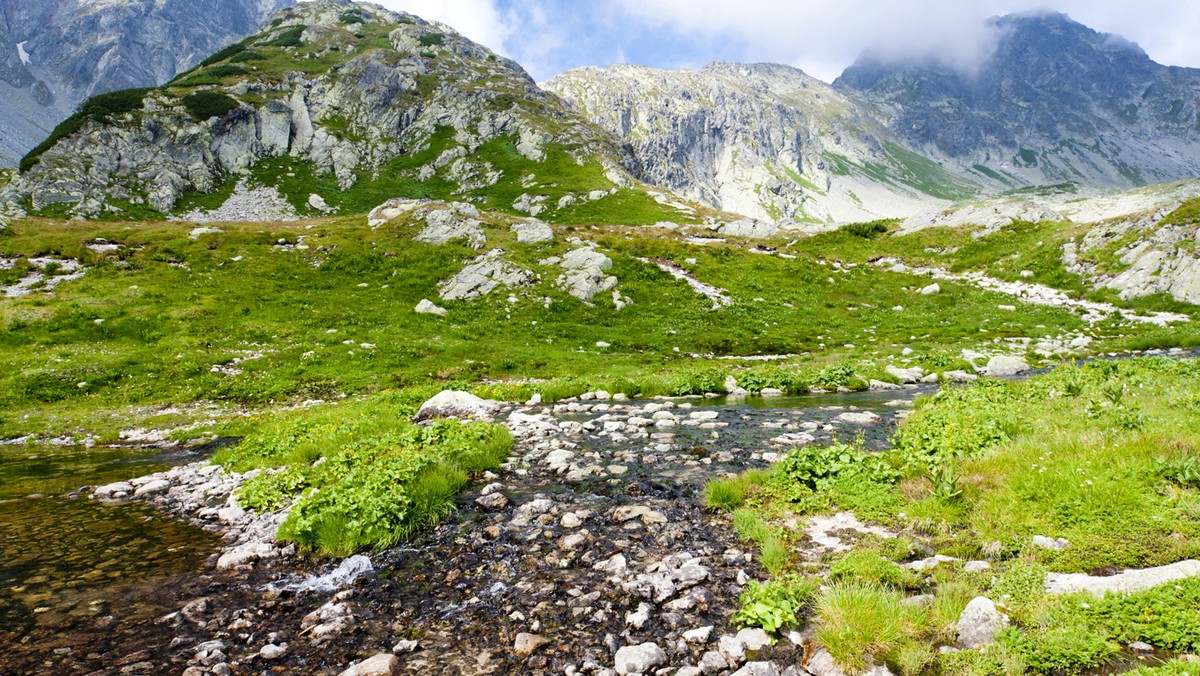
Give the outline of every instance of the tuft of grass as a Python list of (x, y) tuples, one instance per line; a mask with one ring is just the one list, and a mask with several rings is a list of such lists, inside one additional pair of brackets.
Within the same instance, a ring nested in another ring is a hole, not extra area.
[(905, 603), (899, 592), (863, 582), (851, 581), (831, 583), (822, 594), (816, 606), (816, 639), (843, 669), (852, 674), (861, 674), (875, 664), (894, 660), (900, 651), (913, 643), (913, 638), (918, 626), (916, 611)]

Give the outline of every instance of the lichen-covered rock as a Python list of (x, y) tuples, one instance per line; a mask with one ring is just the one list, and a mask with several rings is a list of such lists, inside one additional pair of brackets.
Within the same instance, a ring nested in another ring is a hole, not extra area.
[(1000, 612), (990, 599), (981, 596), (973, 599), (966, 607), (961, 614), (956, 625), (959, 647), (968, 649), (972, 649), (993, 643), (997, 632), (1009, 626), (1009, 620), (1008, 616)]
[(445, 390), (423, 403), (413, 420), (419, 423), (438, 418), (451, 418), (488, 420), (499, 411), (500, 406), (497, 402), (486, 400), (467, 392), (449, 390)]
[(588, 246), (572, 250), (564, 255), (558, 264), (564, 271), (557, 279), (557, 285), (571, 295), (583, 301), (589, 301), (598, 294), (611, 290), (617, 285), (618, 281), (616, 277), (604, 274), (612, 265), (612, 261), (605, 255)]
[(503, 259), (503, 250), (493, 249), (475, 259), (456, 275), (440, 284), (439, 296), (444, 300), (466, 300), (487, 295), (499, 286), (512, 287), (532, 284), (533, 274)]

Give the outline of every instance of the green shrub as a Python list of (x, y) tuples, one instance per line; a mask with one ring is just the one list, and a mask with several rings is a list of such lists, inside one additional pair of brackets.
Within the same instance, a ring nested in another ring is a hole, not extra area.
[(273, 39), (263, 43), (264, 46), (283, 47), (296, 47), (302, 45), (302, 35), (306, 28), (303, 24), (288, 27), (282, 31)]
[(356, 10), (348, 10), (339, 15), (338, 22), (346, 25), (365, 23), (365, 19), (362, 13)]
[(246, 63), (267, 60), (266, 56), (257, 52), (247, 50), (239, 53), (230, 58), (230, 63)]
[(886, 220), (879, 220), (870, 222), (854, 223), (841, 226), (840, 230), (849, 234), (867, 239), (873, 239), (879, 235), (888, 232), (889, 226), (894, 221)]
[(215, 117), (223, 117), (239, 106), (239, 101), (223, 93), (210, 91), (201, 91), (186, 96), (181, 101), (192, 117), (198, 121), (203, 121)]
[(1015, 628), (1003, 629), (997, 636), (997, 642), (1020, 654), (1029, 669), (1038, 673), (1077, 673), (1102, 665), (1120, 650), (1117, 646), (1082, 623), (1073, 622), (1036, 631), (1020, 631)]
[(245, 51), (249, 43), (250, 39), (245, 39), (229, 45), (216, 52), (198, 64), (197, 68), (203, 68), (220, 62), (221, 61), (237, 56)]
[(418, 39), (419, 45), (426, 47), (443, 45), (445, 40), (445, 34), (438, 32), (422, 34)]
[(1044, 597), (1046, 568), (1038, 563), (1017, 563), (1010, 564), (1000, 576), (991, 591), (991, 596), (1004, 603), (1020, 605), (1027, 604)]

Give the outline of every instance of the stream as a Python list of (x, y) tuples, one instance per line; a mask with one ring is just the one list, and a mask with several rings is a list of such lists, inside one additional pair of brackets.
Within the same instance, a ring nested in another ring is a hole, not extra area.
[[(357, 659), (398, 650), (405, 673), (582, 673), (608, 667), (618, 647), (651, 640), (671, 652), (671, 663), (696, 662), (705, 648), (681, 639), (683, 632), (713, 626), (711, 642), (727, 631), (741, 585), (765, 576), (725, 519), (703, 510), (703, 484), (713, 476), (768, 464), (792, 444), (858, 440), (869, 448), (881, 448), (911, 399), (934, 390), (924, 387), (897, 391), (762, 398), (563, 403), (505, 410), (524, 421), (512, 457), (500, 476), (460, 497), (456, 513), (414, 543), (370, 555), (374, 571), (341, 591), (291, 591), (305, 575), (326, 573), (337, 563), (298, 555), (233, 572), (212, 569), (222, 543), (212, 524), (201, 528), (136, 502), (104, 503), (79, 494), (80, 487), (123, 480), (205, 458), (206, 450), (0, 446), (4, 481), (0, 486), (0, 673), (241, 673), (338, 673)], [(534, 635), (539, 643), (528, 655), (513, 646), (519, 634)], [(482, 492), (504, 495), (485, 507), (476, 502)]]

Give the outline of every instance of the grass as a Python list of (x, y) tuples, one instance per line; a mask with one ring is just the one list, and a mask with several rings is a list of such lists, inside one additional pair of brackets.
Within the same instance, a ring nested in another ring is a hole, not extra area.
[[(955, 366), (959, 348), (988, 349), (995, 338), (1051, 336), (1083, 328), (1077, 318), (1062, 310), (1027, 305), (1017, 314), (994, 309), (1012, 298), (953, 284), (934, 297), (916, 294), (924, 279), (863, 266), (832, 272), (828, 260), (848, 262), (893, 245), (909, 246), (904, 237), (868, 240), (845, 234), (804, 239), (789, 249), (795, 260), (753, 254), (736, 245), (702, 247), (660, 237), (658, 232), (618, 227), (556, 226), (560, 239), (548, 245), (516, 245), (503, 214), (484, 218), (489, 239), (517, 263), (542, 273), (542, 282), (518, 292), (516, 305), (486, 301), (449, 303), (446, 320), (413, 315), (412, 309), (422, 297), (436, 300), (437, 284), (478, 253), (457, 244), (436, 247), (412, 241), (419, 227), (402, 221), (368, 232), (361, 217), (338, 217), (288, 223), (222, 224), (222, 232), (190, 239), (190, 225), (175, 223), (112, 224), (33, 219), (17, 220), (0, 243), (0, 254), (23, 266), (28, 257), (47, 255), (79, 259), (89, 268), (86, 276), (46, 294), (7, 299), (0, 306), (0, 401), (13, 414), (0, 421), (0, 436), (37, 432), (77, 433), (89, 428), (77, 418), (97, 409), (210, 400), (252, 406), (435, 383), (523, 382), (510, 396), (556, 400), (594, 389), (644, 396), (722, 392), (727, 375), (746, 387), (805, 391), (811, 387), (864, 386), (907, 345), (915, 350), (910, 360), (937, 372)], [(586, 305), (556, 289), (554, 269), (539, 267), (538, 260), (567, 250), (566, 236), (587, 236), (611, 257), (621, 292), (635, 302), (618, 312), (605, 297)], [(697, 261), (690, 271), (703, 281), (728, 290), (734, 304), (716, 311), (690, 288), (638, 258)], [(1091, 327), (1095, 350), (1153, 334), (1156, 346), (1188, 339), (1186, 328), (1145, 332), (1116, 321)], [(693, 357), (689, 355), (797, 354), (768, 366)], [(97, 254), (85, 246), (99, 237), (121, 246), (117, 252)], [(283, 252), (278, 241), (309, 247)]]
[[(1200, 362), (1144, 358), (1063, 367), (1026, 381), (981, 381), (972, 386), (945, 389), (919, 402), (914, 414), (899, 428), (888, 451), (864, 457), (850, 447), (800, 448), (765, 472), (722, 479), (708, 486), (710, 506), (733, 510), (733, 524), (741, 538), (763, 542), (783, 524), (807, 513), (847, 509), (862, 519), (888, 525), (904, 535), (894, 541), (862, 540), (853, 550), (829, 562), (814, 624), (817, 640), (850, 673), (884, 662), (899, 673), (1012, 674), (1076, 673), (1105, 666), (1117, 658), (1121, 645), (1140, 640), (1175, 654), (1200, 650), (1200, 579), (1185, 580), (1134, 594), (1046, 596), (1046, 572), (1099, 572), (1156, 566), (1200, 556), (1200, 470), (1195, 458), (1200, 431)], [(985, 653), (936, 655), (936, 647), (954, 643), (956, 620), (969, 601), (980, 594), (997, 601), (1014, 622)], [(948, 564), (916, 574), (898, 564), (914, 556), (912, 542), (919, 542), (923, 557), (935, 552), (962, 560), (988, 558), (994, 567), (981, 575)], [(1066, 538), (1071, 544), (1060, 552), (1034, 547), (1033, 535)], [(790, 565), (771, 569), (772, 576), (803, 575), (807, 571)], [(903, 601), (908, 594), (923, 593), (929, 601), (916, 607)]]
[(420, 404), (413, 392), (383, 394), (333, 409), (281, 414), (236, 446), (220, 451), (213, 460), (237, 471), (266, 470), (246, 482), (238, 497), (246, 508), (271, 511), (295, 503), (279, 531), (279, 538), (327, 554), (344, 556), (363, 549), (388, 547), (445, 517), (453, 508), (453, 499), (474, 475), (500, 467), (513, 443), (505, 427), (474, 423), (465, 426), (453, 420), (422, 428), (407, 422)]

